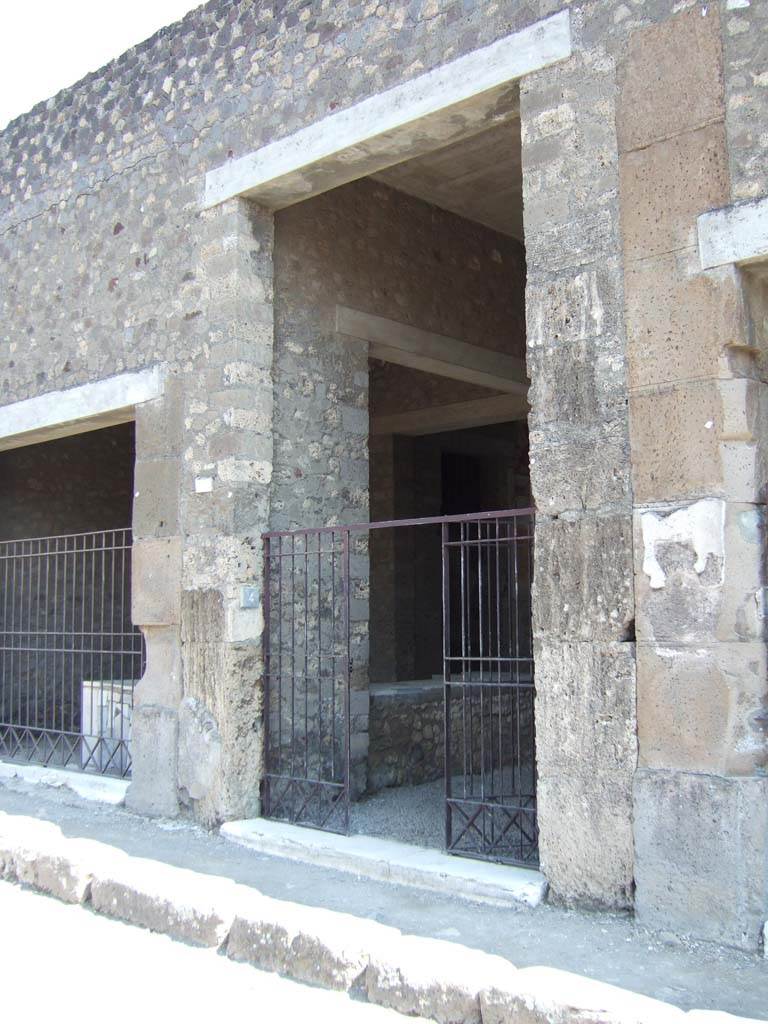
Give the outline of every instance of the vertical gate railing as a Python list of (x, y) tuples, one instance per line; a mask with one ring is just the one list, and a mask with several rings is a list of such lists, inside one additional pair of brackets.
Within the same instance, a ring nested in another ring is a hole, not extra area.
[(350, 529), (330, 528), (265, 534), (265, 659), (266, 741), (263, 795), (265, 816), (331, 831), (347, 833), (349, 824), (350, 754)]
[(443, 583), (445, 719), (446, 850), (464, 855), (525, 865), (538, 863), (534, 710), (534, 668), (530, 603), (532, 568), (533, 512), (527, 509), (448, 521), (443, 523)]
[(130, 735), (134, 685), (144, 671), (143, 637), (130, 620), (130, 567), (132, 536), (129, 528), (87, 533), (0, 542), (0, 757), (124, 776), (130, 775)]
[(424, 518), (264, 533), (265, 697), (266, 738), (263, 795), (265, 816), (343, 834), (349, 830), (350, 773), (350, 706), (352, 671), (350, 624), (350, 537), (375, 530), (428, 525), (442, 526), (445, 713), (445, 818), (447, 852), (531, 866), (538, 862), (534, 714), (534, 672), (530, 601), (532, 570), (533, 512), (529, 509), (460, 516)]

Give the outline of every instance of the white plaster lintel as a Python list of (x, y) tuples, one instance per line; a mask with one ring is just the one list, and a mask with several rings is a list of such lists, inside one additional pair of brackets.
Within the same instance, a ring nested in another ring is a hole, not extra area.
[(124, 373), (99, 381), (41, 395), (14, 403), (0, 408), (0, 451), (100, 427), (131, 421), (136, 406), (159, 397), (163, 394), (165, 374), (162, 367), (156, 366), (145, 370)]
[(702, 269), (708, 269), (727, 264), (749, 262), (763, 259), (768, 261), (768, 196), (760, 199), (741, 202), (699, 215), (698, 222), (699, 253)]
[[(390, 89), (359, 102), (260, 149), (207, 172), (203, 207), (209, 208), (236, 196), (248, 195), (275, 209), (405, 159), (416, 126), (424, 130), (432, 116), (461, 111), (461, 105), (558, 61), (571, 56), (570, 14), (567, 9)], [(371, 163), (372, 150), (376, 150), (376, 139), (386, 139), (388, 156), (379, 154), (379, 160)], [(395, 155), (398, 131), (406, 135), (403, 154)], [(333, 166), (319, 180), (311, 173), (326, 162)], [(273, 186), (285, 179), (284, 187)], [(442, 145), (438, 138), (432, 148)], [(475, 132), (483, 127), (475, 124)]]

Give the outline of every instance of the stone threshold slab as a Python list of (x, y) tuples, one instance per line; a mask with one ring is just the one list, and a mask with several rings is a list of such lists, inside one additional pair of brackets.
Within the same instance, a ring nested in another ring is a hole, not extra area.
[(91, 774), (70, 769), (60, 769), (0, 760), (0, 785), (4, 781), (18, 780), (33, 785), (42, 785), (58, 788), (67, 788), (82, 798), (115, 806), (124, 804), (129, 781), (100, 775)]
[(266, 819), (250, 819), (225, 823), (220, 829), (220, 834), (230, 840), (264, 854), (330, 868), (358, 876), (447, 894), (472, 901), (507, 907), (522, 904), (532, 907), (539, 905), (547, 894), (546, 878), (538, 870), (498, 864), (460, 857), (396, 841), (359, 835), (345, 836)]

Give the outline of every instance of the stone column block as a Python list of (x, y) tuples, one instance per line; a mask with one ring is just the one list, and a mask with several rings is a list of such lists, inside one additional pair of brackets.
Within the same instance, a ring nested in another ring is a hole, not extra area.
[(710, 495), (722, 495), (739, 502), (762, 502), (765, 498), (768, 475), (760, 440), (764, 435), (768, 402), (768, 386), (757, 381), (741, 379), (679, 383), (630, 395), (630, 433), (632, 446), (635, 501), (639, 504)]
[(723, 778), (704, 773), (642, 770), (638, 771), (634, 784), (636, 911), (638, 921), (647, 926), (686, 934), (756, 952), (768, 908), (768, 777)]
[(139, 626), (150, 625), (167, 625), (178, 624), (180, 617), (181, 565), (181, 537), (172, 537), (161, 539), (140, 539), (134, 543), (132, 558), (132, 621)]
[(722, 118), (724, 114), (722, 52), (718, 11), (715, 5), (696, 7), (656, 24), (631, 33), (626, 56), (619, 67), (618, 84), (617, 127), (620, 152), (646, 147), (651, 143)]
[(735, 268), (723, 268), (702, 273), (697, 249), (686, 249), (627, 264), (625, 272), (627, 348), (629, 363), (629, 382), (632, 389), (711, 378), (739, 376), (760, 376), (759, 364), (743, 352), (741, 343), (746, 334), (746, 319), (740, 278)]
[(671, 644), (710, 644), (716, 640), (725, 642), (762, 640), (766, 637), (765, 598), (766, 574), (764, 560), (766, 522), (764, 506), (726, 502), (715, 497), (676, 507), (665, 506), (638, 509), (635, 514), (635, 524), (637, 635), (640, 640)]
[(637, 760), (634, 645), (626, 643), (562, 643), (547, 641), (536, 644), (536, 711), (538, 794), (541, 865), (557, 898), (622, 907), (631, 905), (633, 866), (631, 814), (632, 779)]
[(694, 247), (696, 243), (696, 218), (700, 213), (727, 204), (729, 197), (728, 162), (724, 127), (720, 122), (649, 145), (647, 148), (623, 154), (620, 159), (621, 222), (625, 256), (631, 260), (660, 255), (674, 250)]
[(535, 635), (560, 640), (626, 640), (633, 632), (634, 604), (633, 591), (631, 518), (627, 513), (554, 517), (538, 515), (535, 528), (535, 564), (533, 590), (533, 622)]
[(179, 810), (177, 790), (178, 716), (176, 710), (153, 704), (140, 704), (133, 711), (131, 748), (132, 758), (132, 779), (126, 795), (126, 806), (137, 813), (153, 816), (175, 817)]
[(135, 468), (134, 489), (133, 530), (135, 539), (149, 537), (161, 538), (177, 536), (179, 532), (179, 501), (180, 467), (178, 460), (171, 458), (154, 460), (137, 460)]
[(689, 646), (640, 644), (637, 650), (638, 678), (643, 682), (638, 691), (637, 711), (640, 764), (647, 768), (710, 772), (728, 775), (749, 774), (768, 767), (768, 662), (764, 643), (730, 643)]

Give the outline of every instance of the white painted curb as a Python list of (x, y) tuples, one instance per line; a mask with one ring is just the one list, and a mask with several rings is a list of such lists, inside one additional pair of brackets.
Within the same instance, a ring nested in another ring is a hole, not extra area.
[(66, 901), (86, 905), (97, 912), (201, 946), (220, 949), (231, 958), (311, 984), (347, 992), (402, 1013), (427, 1017), (441, 1024), (637, 1024), (759, 1024), (754, 1020), (711, 1011), (685, 1012), (666, 1003), (556, 969), (541, 967), (517, 969), (505, 959), (442, 940), (407, 936), (393, 928), (350, 915), (273, 899), (233, 881), (131, 856), (104, 843), (65, 837), (53, 823), (0, 812), (0, 879), (23, 884)]
[(59, 769), (0, 761), (0, 782), (16, 780), (35, 785), (42, 785), (57, 788), (67, 788), (84, 799), (118, 806), (124, 803), (129, 781), (72, 770)]
[(506, 907), (522, 904), (533, 907), (541, 903), (547, 892), (546, 878), (536, 870), (491, 863), (448, 855), (443, 852), (374, 837), (338, 835), (265, 819), (251, 819), (225, 823), (220, 830), (221, 836), (264, 854), (322, 866), (363, 877), (441, 893), (468, 900)]

